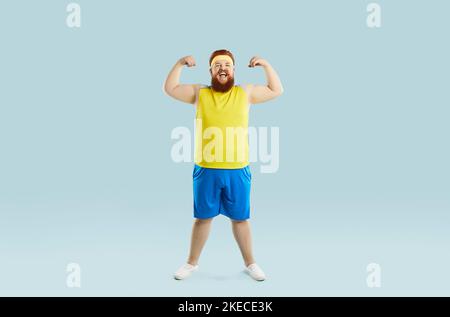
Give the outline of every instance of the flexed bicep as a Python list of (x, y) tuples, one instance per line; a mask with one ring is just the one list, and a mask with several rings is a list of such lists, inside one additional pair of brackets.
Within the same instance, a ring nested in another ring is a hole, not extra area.
[(192, 104), (194, 104), (196, 99), (196, 92), (198, 85), (190, 84), (180, 84), (176, 86), (170, 91), (166, 91), (168, 95), (180, 101)]
[(261, 58), (255, 55), (250, 61), (248, 66), (252, 68), (260, 66), (264, 69), (267, 81), (267, 85), (249, 85), (248, 90), (249, 98), (249, 102), (252, 104), (261, 103), (275, 98), (279, 96), (283, 93), (283, 88), (280, 80), (277, 73), (270, 64), (266, 60)]
[(275, 98), (279, 96), (280, 95), (279, 93), (272, 90), (267, 86), (265, 85), (248, 85), (248, 89), (247, 87), (249, 102), (251, 104), (256, 104), (265, 102)]
[(196, 99), (196, 93), (199, 85), (195, 84), (179, 84), (182, 67), (184, 66), (193, 67), (196, 65), (194, 58), (191, 56), (187, 56), (180, 59), (173, 67), (166, 79), (164, 86), (164, 90), (166, 94), (180, 101), (192, 104), (194, 104)]

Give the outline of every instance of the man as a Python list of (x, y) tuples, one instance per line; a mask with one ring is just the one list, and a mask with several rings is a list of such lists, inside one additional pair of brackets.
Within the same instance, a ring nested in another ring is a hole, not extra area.
[(266, 278), (264, 272), (256, 263), (252, 253), (251, 234), (248, 220), (250, 216), (250, 195), (251, 175), (248, 159), (248, 121), (249, 105), (265, 102), (281, 95), (283, 91), (282, 85), (276, 72), (266, 60), (256, 56), (250, 60), (248, 67), (263, 66), (268, 85), (255, 85), (251, 84), (240, 86), (234, 84), (235, 61), (232, 52), (223, 49), (213, 52), (209, 60), (211, 79), (211, 86), (205, 86), (198, 84), (180, 84), (179, 80), (183, 66), (192, 67), (197, 64), (192, 56), (183, 57), (174, 65), (165, 82), (164, 89), (167, 94), (176, 99), (196, 106), (196, 125), (195, 162), (193, 174), (194, 222), (192, 231), (190, 251), (187, 262), (175, 272), (174, 277), (180, 280), (189, 277), (198, 267), (198, 262), (201, 252), (209, 234), (212, 220), (217, 215), (222, 214), (230, 218), (234, 236), (241, 251), (247, 272), (255, 280), (262, 281)]

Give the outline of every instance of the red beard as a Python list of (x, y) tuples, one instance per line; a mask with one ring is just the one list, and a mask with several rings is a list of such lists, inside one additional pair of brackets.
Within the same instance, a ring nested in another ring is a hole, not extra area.
[(227, 82), (223, 84), (218, 80), (216, 76), (213, 76), (211, 79), (211, 86), (213, 90), (224, 93), (229, 91), (230, 90), (234, 87), (234, 77), (228, 78)]

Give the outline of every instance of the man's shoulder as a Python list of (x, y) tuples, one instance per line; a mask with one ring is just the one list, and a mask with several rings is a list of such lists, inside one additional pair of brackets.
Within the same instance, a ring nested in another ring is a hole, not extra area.
[(207, 92), (212, 90), (210, 86), (202, 84), (199, 84), (196, 90), (196, 94), (199, 95), (203, 93), (203, 94), (207, 93)]
[(251, 90), (253, 86), (253, 84), (242, 84), (238, 85), (240, 86), (243, 91), (244, 91), (247, 96), (249, 96), (251, 92)]
[(250, 86), (251, 86), (251, 84), (243, 83), (242, 84), (238, 84), (235, 86), (238, 86), (244, 89), (245, 89)]

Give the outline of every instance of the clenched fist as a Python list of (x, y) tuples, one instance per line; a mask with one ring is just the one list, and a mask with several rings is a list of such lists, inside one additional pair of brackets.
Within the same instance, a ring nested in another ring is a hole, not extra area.
[(182, 66), (187, 65), (189, 67), (197, 66), (195, 60), (193, 56), (185, 56), (180, 59), (179, 62)]
[(268, 62), (264, 59), (263, 59), (258, 56), (253, 56), (255, 57), (252, 57), (249, 63), (248, 67), (263, 66), (269, 65), (268, 64)]

